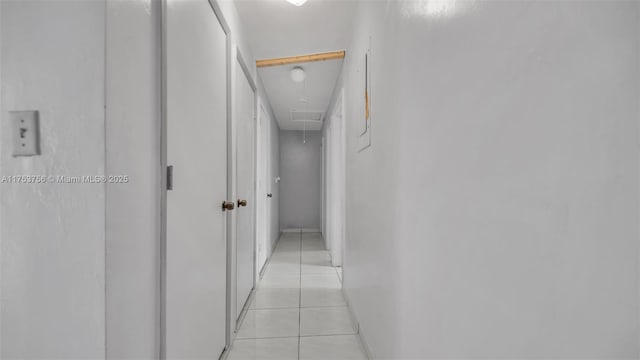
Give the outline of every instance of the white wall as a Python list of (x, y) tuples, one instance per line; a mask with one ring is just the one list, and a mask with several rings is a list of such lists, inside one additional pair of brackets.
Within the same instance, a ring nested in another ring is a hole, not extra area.
[[(0, 3), (2, 12), (2, 71), (9, 75), (3, 83), (2, 117), (14, 109), (39, 109), (41, 117), (43, 156), (31, 158), (10, 158), (9, 124), (2, 121), (2, 174), (91, 175), (98, 174), (127, 175), (130, 183), (102, 185), (2, 185), (1, 221), (14, 225), (2, 228), (2, 289), (7, 298), (2, 298), (2, 357), (99, 358), (106, 356), (110, 358), (153, 358), (158, 350), (158, 269), (159, 93), (159, 76), (158, 38), (159, 2), (137, 1), (112, 1), (108, 3), (77, 1), (48, 3), (40, 1), (4, 2)], [(105, 52), (105, 17), (107, 31)], [(105, 97), (107, 122), (104, 117)]]
[(303, 131), (280, 131), (280, 174), (281, 178), (280, 187), (280, 229), (320, 229), (321, 224), (321, 136), (319, 131), (306, 131), (306, 143), (303, 143)]
[[(2, 240), (2, 236), (3, 220), (0, 211), (0, 358), (2, 358), (3, 350), (3, 341), (1, 340), (2, 332), (2, 308), (3, 290), (2, 283), (4, 270), (4, 266), (2, 264), (4, 257), (4, 249)], [(2, 124), (4, 117), (2, 107), (2, 101), (3, 87), (1, 84), (3, 84), (2, 67), (2, 57), (3, 29), (1, 25), (1, 21), (3, 12), (3, 7), (0, 5), (0, 124)], [(2, 146), (0, 146), (0, 160), (2, 157), (4, 152)], [(0, 139), (2, 139), (2, 135), (4, 132), (2, 126), (0, 126)], [(0, 190), (0, 200), (2, 196), (2, 190)]]
[(106, 138), (107, 150), (106, 166), (108, 174), (129, 176), (128, 184), (107, 184), (106, 221), (107, 254), (106, 293), (107, 358), (118, 359), (149, 359), (157, 357), (159, 349), (160, 253), (160, 214), (159, 203), (161, 170), (160, 165), (160, 36), (160, 2), (144, 0), (110, 0), (107, 4), (106, 70), (107, 78)]
[[(2, 296), (0, 303), (1, 328), (0, 333), (1, 359), (23, 358), (104, 358), (105, 348), (105, 184), (9, 184), (0, 184), (0, 280)], [(0, 108), (0, 125), (1, 143), (0, 172), (1, 176), (20, 175), (57, 175), (76, 176), (105, 174), (105, 78), (105, 1), (1, 1), (0, 36), (1, 49), (2, 97)], [(15, 158), (11, 156), (11, 134), (7, 111), (24, 109), (40, 110), (41, 156)]]
[[(354, 26), (354, 39), (347, 51), (343, 77), (346, 90), (348, 133), (347, 162), (347, 240), (343, 284), (368, 346), (375, 358), (638, 358), (640, 353), (638, 205), (639, 193), (638, 159), (639, 81), (639, 11), (637, 2), (490, 2), (420, 1), (362, 2)], [(372, 147), (358, 154), (356, 134), (363, 115), (363, 61), (370, 32), (372, 36)]]

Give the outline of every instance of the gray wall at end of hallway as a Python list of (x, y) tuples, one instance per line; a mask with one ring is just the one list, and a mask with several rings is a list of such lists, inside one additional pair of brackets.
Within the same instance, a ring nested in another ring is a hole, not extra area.
[[(310, 228), (319, 229), (321, 220), (321, 136), (319, 131), (307, 131), (303, 137), (303, 131), (280, 131), (280, 175), (281, 179), (280, 186), (280, 229), (301, 228)], [(306, 137), (306, 143), (302, 141)]]

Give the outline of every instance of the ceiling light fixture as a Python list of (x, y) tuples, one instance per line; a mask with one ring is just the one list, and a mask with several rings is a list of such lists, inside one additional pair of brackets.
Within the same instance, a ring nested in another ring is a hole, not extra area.
[(302, 82), (306, 79), (306, 74), (303, 68), (298, 66), (296, 66), (291, 70), (290, 75), (291, 79), (295, 82), (301, 83)]
[(285, 0), (288, 2), (296, 6), (300, 6), (304, 5), (307, 1), (308, 0)]

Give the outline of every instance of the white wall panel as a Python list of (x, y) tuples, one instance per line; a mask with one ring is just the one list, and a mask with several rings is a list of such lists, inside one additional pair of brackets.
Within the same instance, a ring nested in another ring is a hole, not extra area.
[[(348, 121), (347, 231), (344, 277), (346, 291), (373, 356), (381, 358), (635, 358), (640, 357), (638, 208), (639, 204), (638, 131), (640, 89), (638, 11), (637, 2), (543, 2), (441, 1), (361, 2), (344, 68)], [(372, 35), (372, 146), (358, 154), (357, 137), (363, 116), (364, 54)]]
[[(43, 184), (0, 184), (0, 282), (1, 286), (0, 315), (2, 322), (0, 329), (1, 357), (6, 359), (25, 358), (105, 358), (105, 184), (56, 183), (49, 181)], [(0, 18), (2, 89), (0, 132), (1, 136), (0, 175), (91, 176), (105, 175), (105, 1), (67, 1), (2, 1)], [(11, 156), (11, 133), (7, 116), (8, 110), (39, 110), (42, 155), (28, 158)]]
[(128, 183), (107, 184), (106, 221), (107, 256), (106, 293), (107, 358), (118, 359), (150, 359), (158, 356), (159, 349), (160, 279), (160, 212), (159, 207), (160, 185), (160, 59), (160, 2), (143, 0), (112, 0), (107, 3), (106, 73), (107, 77), (106, 139), (107, 145), (106, 167), (109, 174), (128, 176)]

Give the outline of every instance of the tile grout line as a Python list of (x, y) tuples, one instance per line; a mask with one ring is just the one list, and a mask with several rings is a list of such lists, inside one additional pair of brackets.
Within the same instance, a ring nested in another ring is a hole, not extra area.
[(238, 341), (251, 340), (258, 340), (265, 339), (269, 340), (278, 339), (293, 339), (302, 338), (325, 337), (337, 337), (344, 336), (359, 335), (356, 333), (346, 333), (324, 334), (316, 334), (297, 336), (277, 336), (261, 337), (239, 338), (234, 339)]
[(256, 311), (260, 311), (281, 310), (287, 310), (299, 308), (304, 309), (316, 309), (337, 308), (342, 308), (349, 307), (346, 305), (319, 305), (315, 306), (296, 307), (288, 306), (277, 307), (261, 308), (250, 308), (249, 310)]
[[(304, 265), (302, 260), (304, 255), (304, 240), (302, 236), (302, 230), (299, 233), (298, 245), (299, 271), (299, 303), (298, 307), (299, 312), (298, 327), (298, 336), (270, 336), (243, 338), (238, 338), (235, 340), (255, 340), (262, 339), (266, 340), (273, 339), (289, 339), (293, 340), (297, 337), (298, 342), (297, 353), (298, 360), (301, 360), (301, 344), (302, 338), (312, 338), (352, 336), (358, 336), (358, 331), (352, 332), (348, 332), (302, 335), (301, 328), (301, 313), (302, 309), (319, 309), (342, 308), (348, 308), (348, 306), (342, 305), (334, 305), (318, 306), (302, 307), (302, 285), (303, 267)], [(267, 310), (277, 310), (294, 309), (297, 307), (279, 307), (275, 308), (250, 309), (254, 311)], [(333, 269), (332, 274), (333, 272), (341, 283), (342, 283), (336, 267), (330, 265)], [(281, 249), (276, 249), (274, 253), (282, 253)], [(312, 247), (311, 252), (315, 251), (313, 246), (309, 245)], [(277, 274), (281, 277), (286, 274), (282, 273), (283, 274)], [(312, 275), (322, 275), (320, 274), (309, 274)]]

